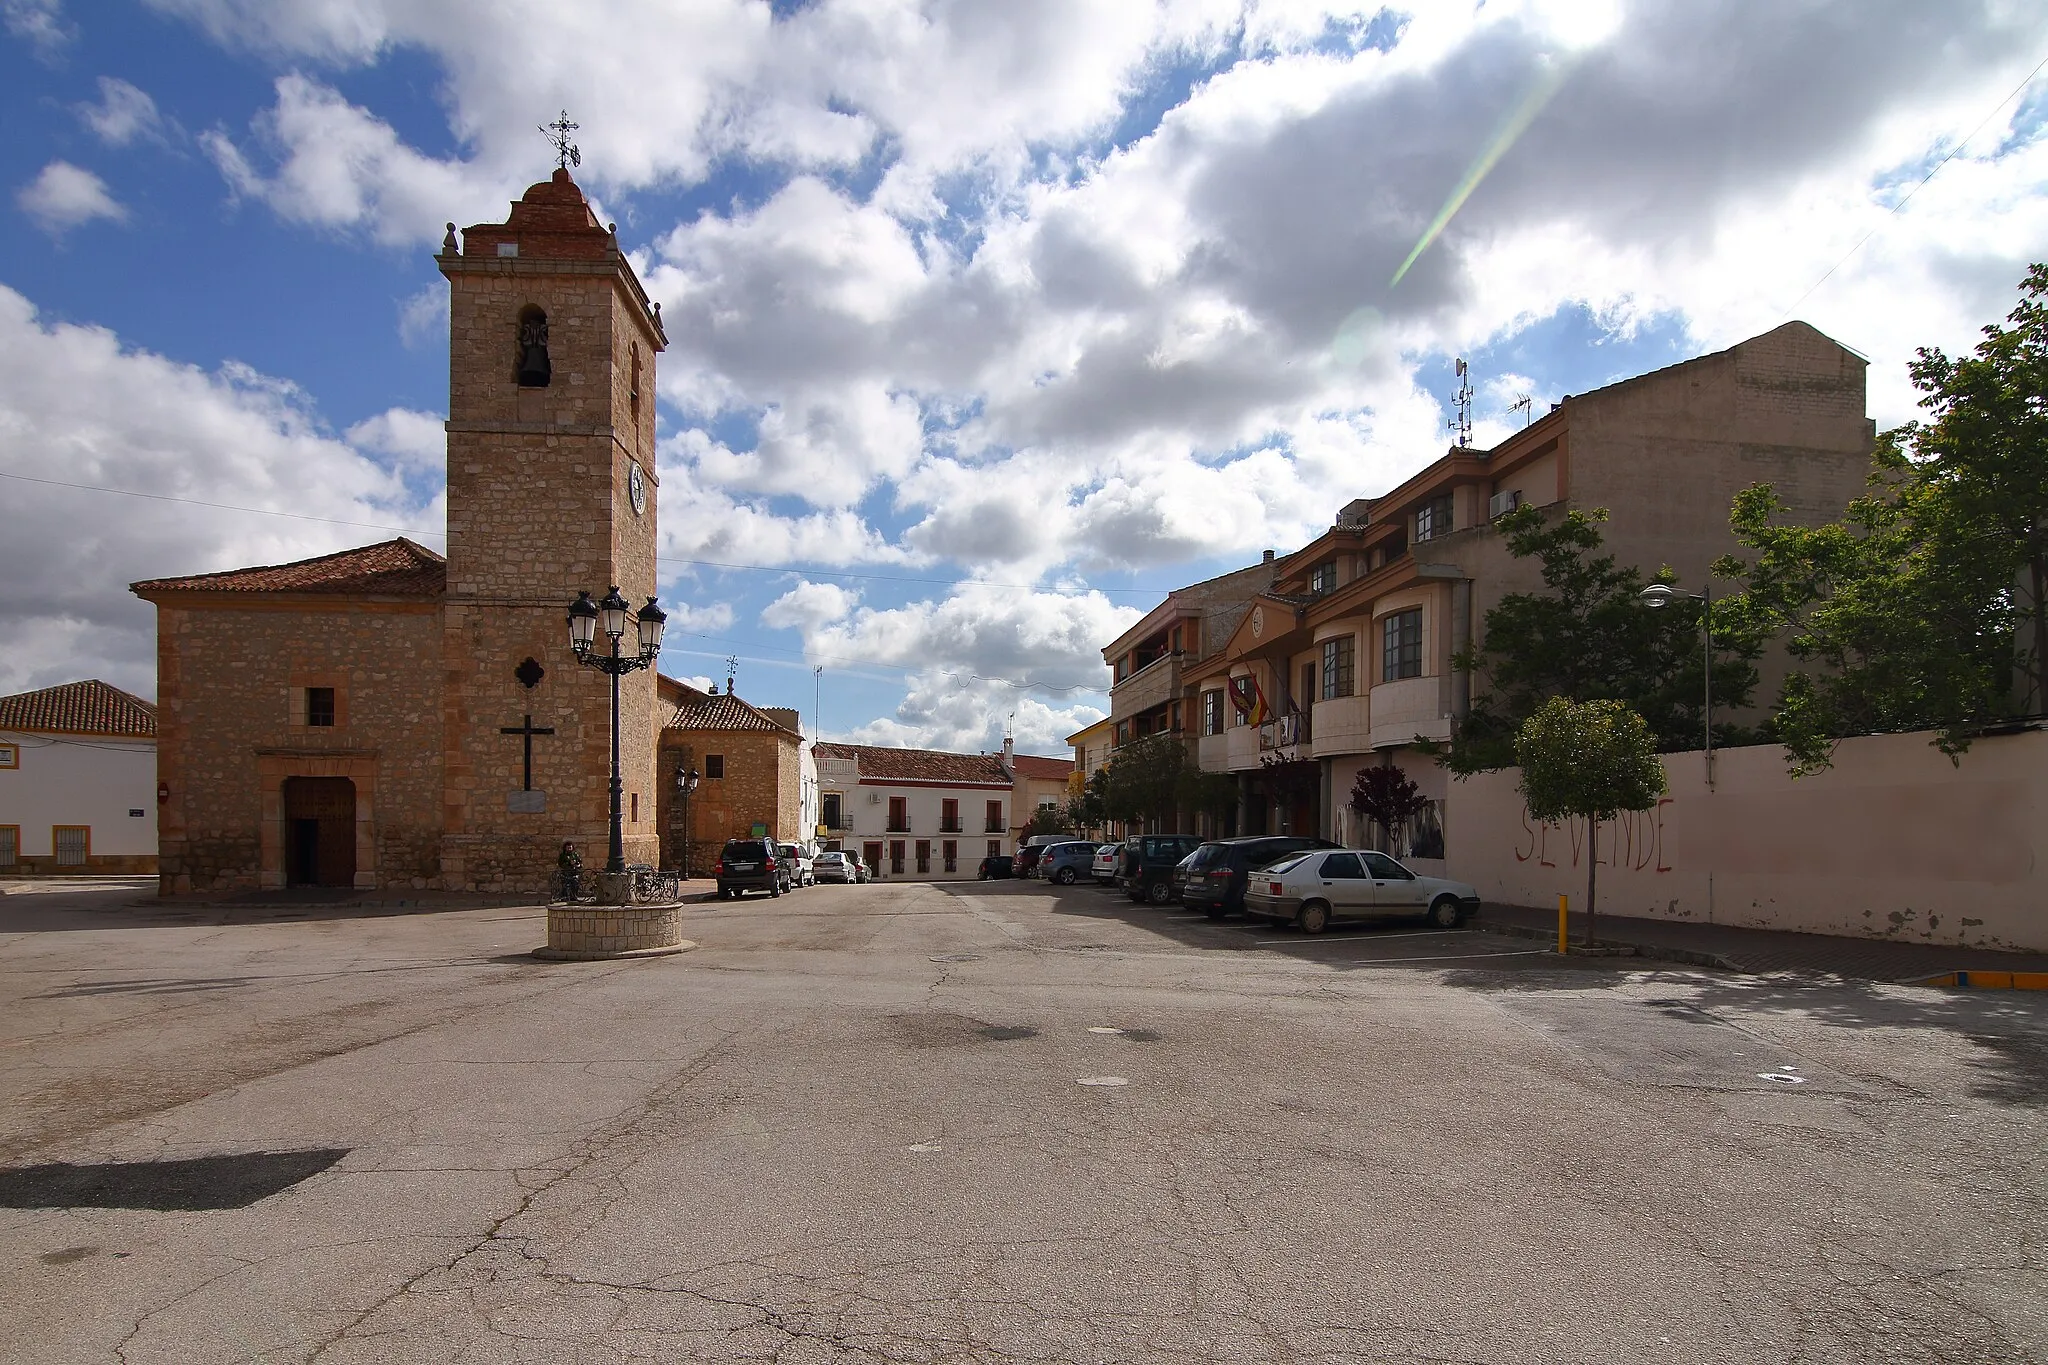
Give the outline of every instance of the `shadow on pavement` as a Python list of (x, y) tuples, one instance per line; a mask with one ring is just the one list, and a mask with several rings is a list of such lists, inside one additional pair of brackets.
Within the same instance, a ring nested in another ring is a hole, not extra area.
[(314, 1149), (279, 1153), (262, 1152), (180, 1160), (75, 1165), (62, 1163), (0, 1170), (0, 1208), (116, 1208), (175, 1212), (245, 1208), (325, 1170), (347, 1154), (348, 1149)]

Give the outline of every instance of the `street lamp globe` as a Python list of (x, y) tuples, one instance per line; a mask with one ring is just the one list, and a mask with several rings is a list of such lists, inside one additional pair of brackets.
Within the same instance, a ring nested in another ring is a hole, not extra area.
[(617, 642), (624, 636), (627, 618), (630, 612), (630, 605), (621, 594), (617, 586), (613, 585), (604, 599), (597, 604), (600, 630), (612, 641)]
[(649, 596), (645, 604), (636, 614), (640, 656), (648, 661), (656, 657), (659, 653), (665, 626), (666, 613), (658, 607), (656, 597)]
[(1663, 609), (1683, 594), (1669, 584), (1653, 584), (1641, 590), (1638, 598), (1647, 606), (1654, 609)]
[(580, 658), (587, 654), (593, 642), (599, 613), (596, 605), (586, 591), (581, 593), (568, 609), (568, 623), (570, 630), (572, 652)]

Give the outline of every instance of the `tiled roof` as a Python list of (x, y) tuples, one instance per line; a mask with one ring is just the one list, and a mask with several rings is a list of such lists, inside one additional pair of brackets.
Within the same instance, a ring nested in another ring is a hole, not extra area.
[(665, 728), (678, 729), (793, 733), (760, 710), (734, 694), (686, 697), (666, 723)]
[(266, 594), (366, 595), (435, 598), (444, 594), (446, 585), (446, 558), (401, 536), (394, 540), (282, 565), (261, 566), (183, 577), (141, 581), (130, 586), (138, 594), (175, 591)]
[(98, 680), (86, 680), (0, 698), (0, 730), (49, 732), (153, 738), (157, 735), (156, 709), (151, 703)]
[(1012, 754), (1011, 767), (1022, 778), (1038, 780), (1065, 781), (1075, 767), (1071, 759), (1060, 759), (1020, 754)]
[(984, 754), (971, 755), (918, 749), (823, 743), (816, 744), (813, 751), (819, 759), (855, 759), (861, 779), (992, 785), (1010, 785), (1011, 780), (998, 755)]

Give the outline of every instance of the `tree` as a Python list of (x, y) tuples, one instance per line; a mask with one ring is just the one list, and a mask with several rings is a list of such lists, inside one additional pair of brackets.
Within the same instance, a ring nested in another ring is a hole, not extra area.
[(1287, 815), (1318, 790), (1321, 778), (1321, 764), (1313, 758), (1302, 758), (1283, 749), (1262, 756), (1260, 761), (1261, 777), (1266, 793)]
[(1532, 818), (1555, 823), (1575, 816), (1587, 820), (1588, 879), (1585, 942), (1592, 943), (1594, 930), (1598, 824), (1625, 811), (1651, 810), (1668, 789), (1666, 774), (1658, 759), (1655, 738), (1643, 718), (1623, 703), (1612, 700), (1574, 701), (1561, 697), (1551, 699), (1521, 724), (1514, 750), (1521, 769), (1520, 789)]
[(1351, 808), (1381, 828), (1389, 853), (1397, 853), (1394, 833), (1429, 805), (1415, 783), (1397, 766), (1366, 767), (1359, 772), (1349, 799)]
[(1133, 740), (1115, 751), (1107, 768), (1103, 805), (1109, 818), (1134, 823), (1151, 817), (1166, 822), (1174, 812), (1182, 778), (1190, 763), (1184, 742), (1167, 735), (1152, 735)]
[(1231, 773), (1206, 771), (1190, 764), (1183, 773), (1178, 794), (1179, 808), (1190, 813), (1208, 815), (1219, 822), (1237, 809), (1241, 792), (1236, 777)]
[(1066, 805), (1067, 816), (1077, 830), (1100, 830), (1107, 823), (1106, 796), (1108, 778), (1107, 769), (1098, 769), (1084, 781), (1070, 784), (1071, 794)]
[(1074, 826), (1065, 810), (1056, 806), (1042, 806), (1033, 813), (1024, 830), (1024, 838), (1040, 835), (1070, 834), (1074, 832)]
[(1754, 633), (1783, 635), (1795, 665), (1780, 693), (1770, 722), (1796, 776), (1828, 767), (1835, 742), (1849, 735), (1927, 729), (1952, 760), (1968, 749), (1973, 732), (2019, 713), (2048, 711), (2048, 302), (2048, 267), (2036, 264), (2024, 281), (2025, 297), (2003, 327), (1991, 325), (1972, 357), (1952, 360), (1938, 350), (1922, 349), (1909, 371), (1933, 420), (1885, 432), (1874, 455), (1870, 489), (1829, 526), (1779, 526), (1784, 507), (1768, 484), (1739, 495), (1732, 518), (1738, 540), (1756, 556), (1751, 563), (1729, 556), (1714, 571), (1748, 578), (1747, 588), (1725, 606)]
[[(1495, 524), (1513, 557), (1538, 560), (1547, 592), (1505, 595), (1486, 615), (1482, 643), (1453, 661), (1486, 684), (1448, 746), (1419, 745), (1459, 775), (1511, 766), (1520, 725), (1550, 698), (1621, 700), (1646, 719), (1660, 751), (1698, 748), (1703, 734), (1704, 661), (1701, 637), (1702, 604), (1682, 598), (1665, 611), (1646, 611), (1638, 596), (1650, 579), (1634, 567), (1618, 566), (1612, 554), (1599, 554), (1606, 509), (1571, 510), (1558, 517), (1526, 505), (1507, 513)], [(1755, 633), (1723, 622), (1717, 608), (1714, 623), (1713, 691), (1717, 715), (1747, 705), (1755, 687), (1762, 640)], [(1724, 722), (1714, 729), (1717, 744), (1749, 737)], [(1667, 569), (1655, 581), (1672, 581)]]

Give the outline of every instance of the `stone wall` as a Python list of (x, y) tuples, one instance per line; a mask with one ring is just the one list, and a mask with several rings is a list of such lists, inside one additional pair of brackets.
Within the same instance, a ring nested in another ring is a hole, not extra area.
[[(358, 809), (375, 811), (366, 843), (357, 852), (357, 886), (436, 885), (441, 811), (441, 636), (436, 603), (272, 598), (259, 605), (194, 601), (196, 594), (159, 603), (159, 780), (169, 792), (159, 808), (159, 875), (164, 892), (225, 891), (284, 884), (279, 787), (285, 777), (327, 775), (341, 767), (357, 786)], [(333, 686), (337, 691), (336, 726), (307, 727), (304, 696), (307, 686)]]
[[(659, 793), (658, 815), (665, 867), (682, 867), (681, 839), (691, 840), (690, 868), (700, 875), (709, 869), (726, 838), (748, 837), (755, 822), (765, 825), (777, 841), (803, 842), (807, 833), (800, 828), (800, 745), (796, 735), (767, 731), (664, 730), (662, 736), (656, 785)], [(702, 773), (710, 753), (724, 757), (726, 776), (722, 779), (702, 778), (689, 803), (689, 829), (685, 830), (683, 806), (675, 775), (693, 766)]]

